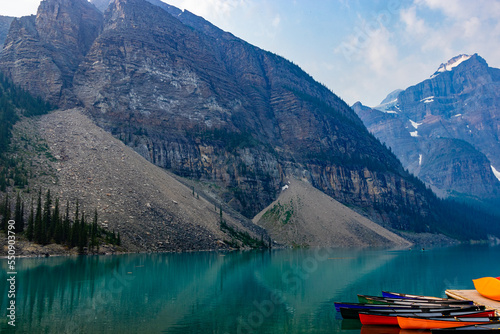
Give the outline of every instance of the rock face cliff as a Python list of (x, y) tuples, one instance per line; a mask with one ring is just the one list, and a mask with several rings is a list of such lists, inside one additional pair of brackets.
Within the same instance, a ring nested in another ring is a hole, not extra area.
[(370, 131), (383, 142), (390, 146), (406, 168), (419, 177), (443, 197), (450, 196), (488, 199), (500, 197), (500, 181), (494, 176), (494, 170), (500, 169), (500, 70), (489, 67), (484, 59), (476, 54), (471, 56), (460, 55), (441, 65), (431, 78), (397, 93), (395, 97), (384, 100), (382, 104), (374, 109), (368, 108), (358, 103), (353, 107)]
[[(13, 80), (37, 95), (45, 97), (59, 106), (82, 105), (97, 124), (130, 146), (149, 161), (180, 175), (211, 185), (232, 208), (251, 218), (276, 199), (288, 175), (300, 178), (339, 201), (352, 206), (391, 227), (401, 229), (413, 228), (415, 223), (425, 221), (432, 226), (432, 195), (423, 184), (405, 171), (396, 157), (368, 132), (359, 118), (343, 101), (292, 63), (276, 55), (253, 46), (218, 28), (194, 14), (160, 3), (161, 8), (143, 0), (117, 0), (111, 3), (103, 14), (84, 0), (47, 0), (42, 3), (36, 17), (23, 18), (13, 23), (0, 60), (0, 66)], [(67, 13), (64, 25), (52, 20), (56, 12)], [(69, 47), (78, 40), (84, 44), (77, 48)], [(69, 48), (60, 57), (56, 51)]]
[(76, 105), (77, 102), (72, 91), (72, 82), (74, 74), (95, 39), (101, 31), (102, 23), (102, 14), (91, 4), (86, 1), (78, 0), (46, 0), (41, 2), (36, 16), (32, 16), (15, 19), (11, 26), (0, 57), (0, 69), (16, 83), (33, 94), (42, 97), (55, 105), (66, 106)]
[(370, 208), (376, 200), (393, 207), (401, 200), (406, 205), (425, 206), (425, 197), (406, 177), (397, 160), (369, 135), (358, 118), (346, 104), (293, 64), (280, 57), (252, 46), (189, 12), (176, 13), (176, 17), (142, 1), (128, 0), (113, 2), (106, 12), (103, 33), (98, 37), (75, 77), (75, 92), (100, 125), (125, 141), (149, 160), (180, 175), (215, 183), (225, 189), (221, 195), (235, 208), (251, 218), (275, 198), (287, 173), (299, 173), (315, 186), (343, 202)]
[(11, 24), (14, 19), (13, 17), (4, 16), (0, 16), (0, 49), (2, 48), (6, 38)]

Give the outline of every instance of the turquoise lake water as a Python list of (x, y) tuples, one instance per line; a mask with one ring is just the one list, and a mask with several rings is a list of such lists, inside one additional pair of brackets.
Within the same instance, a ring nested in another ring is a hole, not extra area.
[[(380, 295), (382, 290), (438, 296), (444, 296), (445, 289), (473, 289), (472, 279), (485, 276), (500, 276), (500, 247), (478, 246), (455, 246), (443, 248), (404, 250), (372, 249), (348, 250), (314, 249), (235, 252), (225, 253), (209, 252), (174, 254), (137, 254), (113, 256), (60, 257), (32, 259), (18, 259), (16, 267), (16, 333), (308, 333), (360, 333), (360, 326), (357, 322), (344, 320), (335, 312), (333, 301), (357, 301), (356, 294)], [(6, 260), (2, 259), (0, 294), (1, 307), (0, 332), (5, 333), (14, 332), (7, 322), (8, 292)]]

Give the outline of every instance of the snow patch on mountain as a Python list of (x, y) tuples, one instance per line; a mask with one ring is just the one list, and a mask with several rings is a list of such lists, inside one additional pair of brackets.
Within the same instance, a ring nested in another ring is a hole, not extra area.
[(419, 123), (415, 122), (410, 119), (411, 120), (409, 120), (412, 125), (415, 129), (418, 129), (419, 126), (423, 124), (424, 123)]
[(500, 172), (492, 165), (491, 164), (491, 168), (496, 178), (500, 181)]
[(434, 96), (431, 96), (424, 98), (419, 101), (419, 102), (428, 103), (433, 102), (434, 100)]
[(461, 64), (463, 62), (467, 60), (472, 57), (470, 55), (462, 54), (452, 58), (446, 63), (442, 63), (439, 67), (438, 70), (430, 77), (432, 78), (444, 72), (449, 71)]

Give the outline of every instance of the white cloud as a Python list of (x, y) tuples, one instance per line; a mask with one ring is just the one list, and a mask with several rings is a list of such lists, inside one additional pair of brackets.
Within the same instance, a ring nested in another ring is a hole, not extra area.
[(0, 0), (0, 15), (9, 16), (20, 17), (35, 14), (39, 5), (42, 0)]
[(279, 14), (277, 14), (273, 20), (272, 22), (272, 26), (276, 28), (277, 27), (278, 27), (281, 21), (281, 18)]
[(182, 9), (187, 9), (192, 12), (209, 20), (219, 20), (229, 16), (236, 8), (241, 6), (245, 6), (249, 1), (245, 0), (202, 0), (204, 1), (196, 0), (161, 0)]
[(486, 0), (476, 0), (472, 1), (468, 0), (456, 0), (452, 1), (434, 0), (415, 0), (415, 3), (420, 6), (435, 10), (439, 10), (449, 18), (461, 20), (465, 20), (475, 16), (484, 19), (492, 19), (497, 20), (500, 15), (500, 4), (498, 1)]
[[(406, 14), (402, 12), (401, 21), (405, 23), (407, 28), (415, 27), (414, 21), (422, 23), (424, 33), (412, 35), (413, 43), (421, 45), (421, 51), (427, 53), (431, 52), (438, 56), (442, 57), (441, 62), (445, 62), (450, 58), (462, 53), (477, 53), (487, 60), (491, 66), (500, 67), (500, 49), (492, 42), (500, 39), (500, 26), (498, 22), (500, 15), (500, 1), (482, 0), (471, 1), (467, 0), (446, 1), (432, 0), (415, 0), (414, 5)], [(429, 10), (433, 13), (443, 15), (443, 20), (433, 21), (425, 17), (423, 13)]]
[(394, 64), (397, 64), (398, 54), (398, 50), (391, 40), (391, 35), (387, 29), (384, 27), (373, 33), (368, 45), (366, 52), (366, 57), (369, 62), (371, 70), (379, 74), (385, 74), (392, 73)]
[(481, 24), (480, 19), (477, 17), (472, 17), (464, 22), (464, 33), (465, 37), (470, 38), (475, 38), (479, 33), (480, 35)]
[(417, 35), (425, 35), (428, 31), (426, 24), (424, 20), (417, 17), (416, 9), (415, 5), (407, 9), (402, 9), (400, 13), (400, 20), (404, 23), (406, 32), (412, 36)]

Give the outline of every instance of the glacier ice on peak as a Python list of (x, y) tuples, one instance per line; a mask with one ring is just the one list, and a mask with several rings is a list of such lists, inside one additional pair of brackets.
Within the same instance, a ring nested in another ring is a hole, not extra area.
[(450, 71), (464, 61), (469, 59), (472, 56), (468, 55), (462, 54), (451, 59), (445, 64), (441, 64), (437, 71), (440, 72)]
[(461, 54), (452, 58), (446, 63), (442, 63), (439, 67), (437, 71), (430, 77), (433, 78), (443, 72), (450, 71), (454, 68), (461, 64), (463, 62), (471, 58), (471, 55)]

